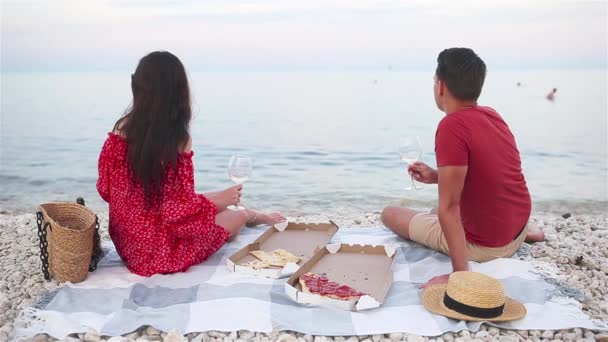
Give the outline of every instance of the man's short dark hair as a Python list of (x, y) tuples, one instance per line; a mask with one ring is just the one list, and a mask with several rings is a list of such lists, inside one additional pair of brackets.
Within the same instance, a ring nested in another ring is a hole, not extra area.
[(477, 100), (481, 93), (486, 73), (486, 66), (482, 59), (471, 49), (467, 48), (452, 48), (443, 50), (438, 56), (437, 61), (436, 77), (445, 83), (453, 96), (461, 100)]

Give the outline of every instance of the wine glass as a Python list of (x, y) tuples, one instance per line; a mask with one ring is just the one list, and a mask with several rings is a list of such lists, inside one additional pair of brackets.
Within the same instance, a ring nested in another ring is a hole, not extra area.
[[(251, 177), (252, 169), (252, 159), (247, 156), (233, 155), (230, 159), (228, 167), (228, 176), (234, 183), (238, 184), (242, 184)], [(228, 209), (233, 210), (243, 210), (246, 208), (237, 204), (228, 206)]]
[[(398, 148), (398, 152), (401, 160), (407, 163), (408, 167), (420, 159), (422, 154), (422, 148), (420, 140), (418, 136), (408, 136), (400, 138)], [(413, 175), (411, 175), (411, 186), (406, 188), (406, 190), (418, 190), (414, 181)]]

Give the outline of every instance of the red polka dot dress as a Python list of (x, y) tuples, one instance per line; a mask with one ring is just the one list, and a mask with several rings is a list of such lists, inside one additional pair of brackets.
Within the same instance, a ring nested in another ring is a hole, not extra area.
[(191, 266), (202, 262), (223, 246), (229, 240), (229, 232), (215, 223), (217, 207), (204, 196), (194, 192), (193, 152), (179, 154), (177, 170), (167, 167), (165, 180), (162, 184), (160, 194), (152, 196), (150, 203), (146, 206), (144, 202), (145, 197), (143, 187), (138, 183), (133, 181), (128, 165), (126, 139), (110, 132), (99, 156), (97, 189), (102, 198), (109, 204), (109, 233), (118, 253), (130, 271), (143, 276), (147, 276), (185, 271)]

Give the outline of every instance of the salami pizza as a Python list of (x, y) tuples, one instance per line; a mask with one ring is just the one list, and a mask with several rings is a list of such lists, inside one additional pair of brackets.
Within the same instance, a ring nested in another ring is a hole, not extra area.
[(358, 299), (366, 294), (358, 291), (346, 285), (342, 285), (336, 282), (330, 281), (327, 277), (312, 273), (305, 273), (299, 277), (299, 282), (302, 287), (303, 292), (316, 294), (321, 296), (339, 300), (349, 300)]

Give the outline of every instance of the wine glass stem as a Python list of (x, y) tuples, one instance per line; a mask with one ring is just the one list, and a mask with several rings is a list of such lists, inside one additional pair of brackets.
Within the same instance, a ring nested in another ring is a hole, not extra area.
[(414, 191), (416, 188), (414, 181), (414, 177), (415, 176), (411, 175), (411, 186)]

